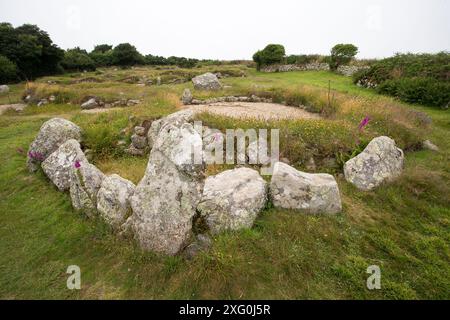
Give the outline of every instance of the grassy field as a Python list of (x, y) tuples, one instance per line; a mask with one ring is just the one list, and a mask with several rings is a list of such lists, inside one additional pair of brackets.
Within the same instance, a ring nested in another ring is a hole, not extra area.
[[(72, 209), (69, 195), (59, 193), (42, 172), (31, 174), (26, 170), (26, 150), (45, 120), (57, 116), (72, 120), (84, 129), (84, 144), (94, 151), (94, 163), (106, 173), (117, 173), (137, 183), (143, 175), (148, 159), (128, 157), (115, 147), (118, 139), (129, 139), (129, 134), (120, 134), (123, 128), (129, 130), (142, 120), (157, 118), (175, 111), (180, 107), (179, 97), (185, 87), (193, 88), (190, 83), (144, 87), (120, 81), (128, 75), (155, 77), (166, 71), (154, 69), (124, 70), (40, 79), (30, 85), (42, 97), (55, 93), (58, 104), (27, 108), (21, 115), (10, 111), (0, 117), (0, 298), (13, 299), (33, 298), (48, 299), (347, 299), (450, 299), (450, 275), (450, 117), (448, 112), (423, 106), (409, 106), (352, 85), (351, 79), (325, 72), (302, 72), (262, 74), (246, 67), (221, 67), (245, 72), (248, 77), (230, 77), (222, 80), (228, 87), (217, 93), (194, 92), (200, 99), (213, 95), (258, 93), (292, 105), (303, 104), (324, 115), (324, 120), (271, 122), (237, 121), (206, 114), (199, 116), (205, 123), (220, 129), (234, 127), (266, 127), (281, 128), (281, 152), (296, 167), (303, 170), (306, 160), (313, 155), (320, 171), (335, 173), (341, 192), (344, 211), (336, 216), (309, 216), (268, 207), (257, 220), (253, 229), (216, 236), (212, 249), (190, 261), (177, 257), (166, 257), (141, 251), (133, 241), (116, 237), (102, 221), (85, 219)], [(342, 179), (339, 159), (345, 159), (377, 135), (391, 135), (406, 152), (405, 173), (396, 181), (370, 192), (360, 192)], [(79, 103), (84, 97), (92, 94), (108, 99), (126, 97), (143, 99), (143, 105), (103, 114), (80, 114)], [(70, 291), (66, 287), (68, 265), (79, 265), (82, 273), (82, 290)], [(367, 268), (371, 265), (380, 265), (382, 274), (381, 290), (370, 291), (366, 288)], [(419, 149), (418, 144), (428, 138), (440, 147), (440, 153)], [(356, 128), (366, 114), (373, 118), (364, 134), (358, 135)], [(10, 99), (19, 101), (25, 85), (15, 85)], [(73, 78), (98, 77), (101, 83), (73, 83)], [(426, 115), (432, 119), (431, 125), (420, 122)], [(184, 77), (189, 70), (177, 70), (177, 76)], [(327, 90), (330, 79), (332, 90), (330, 98)], [(329, 158), (335, 159), (335, 166), (329, 166)], [(8, 98), (1, 97), (0, 103), (8, 103)], [(47, 84), (50, 79), (58, 84)]]

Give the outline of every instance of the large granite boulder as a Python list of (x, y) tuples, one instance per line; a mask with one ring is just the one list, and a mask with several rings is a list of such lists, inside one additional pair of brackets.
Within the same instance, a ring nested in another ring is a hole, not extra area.
[(194, 77), (192, 80), (195, 89), (200, 90), (218, 90), (222, 88), (222, 86), (217, 76), (211, 73), (205, 73), (205, 74)]
[(84, 164), (88, 162), (80, 147), (79, 141), (72, 139), (64, 143), (54, 152), (43, 161), (41, 165), (44, 172), (47, 176), (57, 187), (61, 191), (67, 191), (70, 187), (70, 178), (72, 169), (79, 164)]
[(67, 120), (59, 118), (54, 118), (49, 120), (42, 125), (39, 132), (34, 141), (30, 145), (28, 153), (27, 166), (31, 172), (35, 172), (39, 167), (40, 163), (44, 160), (64, 143), (71, 139), (81, 141), (81, 128)]
[(91, 164), (86, 162), (77, 162), (70, 170), (70, 193), (72, 204), (75, 209), (83, 212), (90, 217), (95, 217), (97, 210), (97, 195), (105, 176), (98, 168)]
[(334, 214), (339, 213), (342, 209), (340, 194), (336, 181), (332, 175), (326, 174), (312, 174), (299, 171), (292, 167), (282, 162), (277, 162), (274, 167), (273, 174), (270, 185), (270, 196), (275, 207), (287, 209), (294, 209), (308, 213), (315, 214), (319, 213), (330, 214)]
[(192, 233), (192, 223), (196, 210), (197, 205), (201, 198), (202, 186), (201, 180), (203, 167), (203, 163), (199, 164), (192, 163), (194, 149), (190, 144), (201, 145), (201, 137), (193, 128), (191, 124), (186, 123), (179, 127), (173, 124), (166, 124), (158, 135), (151, 153), (147, 169), (144, 177), (138, 185), (131, 201), (133, 214), (127, 223), (127, 228), (131, 228), (142, 248), (153, 251), (170, 255), (175, 255), (187, 245)]
[(367, 191), (375, 188), (385, 181), (390, 181), (401, 175), (403, 167), (404, 158), (404, 154), (402, 150), (396, 147), (395, 141), (389, 137), (381, 136), (372, 140), (362, 153), (346, 162), (344, 166), (344, 172), (346, 180), (354, 185), (359, 189)]
[(169, 125), (178, 127), (186, 123), (192, 122), (194, 117), (194, 112), (191, 110), (183, 110), (172, 114), (168, 116), (152, 122), (151, 126), (147, 134), (148, 144), (153, 149), (153, 145), (159, 133), (164, 126)]
[(115, 174), (104, 177), (97, 195), (97, 209), (101, 217), (109, 224), (118, 230), (132, 213), (131, 208), (131, 198), (135, 191), (135, 185), (131, 182)]
[(208, 177), (206, 180), (201, 201), (197, 208), (212, 233), (216, 234), (222, 231), (229, 230), (236, 230), (252, 227), (254, 221), (261, 210), (265, 207), (267, 200), (267, 184), (261, 177), (257, 171), (249, 168), (237, 168), (239, 169), (230, 170), (223, 172), (215, 176)]

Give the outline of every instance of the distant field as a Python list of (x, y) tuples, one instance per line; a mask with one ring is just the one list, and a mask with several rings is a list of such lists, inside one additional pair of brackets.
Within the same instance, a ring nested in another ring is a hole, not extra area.
[[(133, 158), (118, 151), (115, 145), (122, 138), (120, 131), (146, 119), (153, 119), (175, 112), (181, 105), (179, 99), (185, 87), (193, 89), (191, 83), (139, 86), (135, 83), (125, 83), (122, 79), (133, 76), (154, 79), (167, 71), (150, 68), (127, 70), (106, 69), (101, 72), (39, 79), (30, 85), (41, 96), (58, 95), (58, 104), (29, 108), (20, 115), (10, 111), (0, 117), (0, 299), (38, 298), (45, 299), (346, 299), (449, 299), (450, 277), (450, 117), (448, 111), (406, 104), (353, 85), (351, 79), (328, 72), (260, 73), (240, 65), (177, 70), (164, 76), (183, 78), (194, 72), (217, 71), (233, 75), (220, 80), (229, 87), (214, 93), (192, 91), (198, 99), (213, 96), (256, 93), (293, 105), (305, 105), (314, 112), (322, 112), (325, 119), (264, 122), (232, 119), (206, 114), (198, 116), (204, 123), (217, 128), (281, 128), (281, 155), (287, 157), (296, 168), (304, 170), (306, 160), (313, 156), (320, 172), (330, 172), (337, 177), (343, 203), (343, 213), (336, 216), (309, 216), (268, 207), (258, 219), (253, 229), (218, 235), (210, 252), (201, 254), (190, 262), (178, 257), (165, 257), (141, 251), (133, 241), (117, 238), (102, 221), (84, 219), (72, 209), (69, 195), (59, 193), (42, 172), (31, 174), (25, 169), (26, 151), (44, 121), (56, 116), (69, 119), (84, 128), (86, 145), (94, 151), (94, 163), (106, 173), (116, 173), (137, 183), (146, 170), (147, 158)], [(342, 178), (340, 165), (362, 144), (379, 135), (390, 135), (406, 152), (406, 166), (403, 175), (393, 183), (369, 192), (358, 191)], [(138, 98), (144, 102), (140, 105), (103, 114), (82, 114), (78, 104), (89, 94), (107, 99)], [(66, 268), (73, 264), (81, 266), (82, 290), (74, 292), (66, 288)], [(382, 271), (382, 290), (366, 290), (366, 267), (379, 264)], [(13, 85), (10, 97), (0, 96), (0, 104), (20, 101), (25, 84)], [(440, 148), (440, 153), (419, 149), (420, 142), (428, 138)], [(367, 131), (358, 136), (357, 127), (366, 114), (372, 116)], [(102, 81), (94, 83), (76, 83), (72, 81), (94, 76)], [(431, 126), (420, 122), (427, 115), (433, 120)], [(224, 168), (209, 168), (211, 174)], [(330, 158), (335, 160), (335, 166), (329, 166)], [(247, 76), (238, 76), (242, 70)]]

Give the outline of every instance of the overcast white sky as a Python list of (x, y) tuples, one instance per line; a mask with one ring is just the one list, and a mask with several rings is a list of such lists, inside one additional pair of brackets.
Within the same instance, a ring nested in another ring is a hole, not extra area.
[(359, 58), (382, 57), (389, 56), (397, 52), (435, 52), (450, 49), (450, 0), (271, 0), (229, 0), (225, 1), (203, 0), (161, 0), (157, 1), (129, 0), (0, 0), (0, 21), (9, 22), (16, 26), (26, 23), (36, 24), (49, 33), (56, 44), (65, 49), (79, 46), (90, 51), (95, 44), (107, 43), (115, 45), (124, 42), (129, 42), (136, 46), (141, 53), (168, 56), (172, 55), (199, 58), (226, 59), (251, 59), (253, 53), (269, 43), (279, 43), (284, 45), (288, 54), (301, 53), (316, 53), (327, 54), (335, 43), (353, 43), (360, 48)]

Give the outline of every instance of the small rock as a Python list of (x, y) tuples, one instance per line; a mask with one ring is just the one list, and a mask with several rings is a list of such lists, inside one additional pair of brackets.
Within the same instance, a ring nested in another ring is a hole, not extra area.
[(429, 140), (424, 140), (422, 144), (424, 149), (425, 149), (437, 152), (439, 151), (439, 148)]
[(135, 147), (131, 144), (128, 148), (123, 151), (126, 151), (124, 152), (133, 156), (139, 156), (141, 157), (145, 155), (146, 150), (144, 149), (139, 149)]
[(53, 95), (52, 95), (47, 99), (51, 102), (55, 102), (56, 101), (56, 97)]
[(81, 107), (83, 109), (93, 109), (99, 107), (99, 105), (96, 99), (94, 98), (92, 98), (82, 104)]
[(317, 170), (316, 165), (313, 157), (310, 157), (306, 165), (306, 169), (309, 171), (313, 171), (313, 172)]
[(131, 138), (132, 144), (135, 148), (140, 149), (144, 149), (148, 146), (147, 137), (134, 134)]
[(191, 92), (187, 87), (184, 91), (181, 99), (184, 105), (188, 105), (192, 103), (193, 97)]
[(40, 107), (48, 104), (49, 103), (47, 99), (42, 99), (38, 102), (37, 106)]
[(7, 85), (0, 85), (0, 94), (4, 94), (9, 92), (10, 90), (9, 86)]
[(141, 136), (145, 136), (146, 134), (146, 128), (141, 126), (136, 126), (134, 129), (135, 134)]

